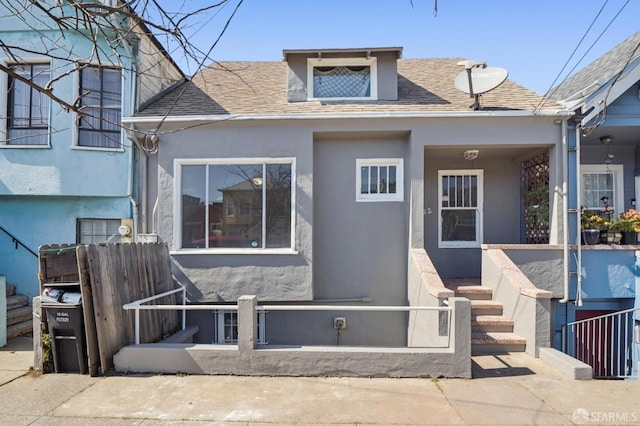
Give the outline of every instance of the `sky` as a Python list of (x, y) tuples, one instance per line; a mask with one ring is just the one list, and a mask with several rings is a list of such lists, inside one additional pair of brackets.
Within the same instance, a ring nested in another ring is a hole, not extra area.
[[(212, 53), (214, 60), (281, 61), (283, 49), (403, 47), (403, 58), (462, 58), (486, 61), (488, 66), (505, 68), (509, 73), (509, 79), (541, 94), (590, 63), (640, 29), (640, 0), (366, 0), (244, 0)], [(217, 37), (239, 0), (232, 0), (214, 15), (202, 16), (202, 22), (192, 23), (190, 41), (206, 49)], [(196, 66), (173, 55), (188, 76), (195, 72)], [(190, 0), (191, 5), (211, 2), (203, 0)], [(437, 3), (437, 15), (433, 10)]]

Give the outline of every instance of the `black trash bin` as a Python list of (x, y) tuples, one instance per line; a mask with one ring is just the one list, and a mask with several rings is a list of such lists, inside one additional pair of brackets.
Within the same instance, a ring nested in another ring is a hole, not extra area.
[(82, 304), (55, 303), (43, 305), (46, 315), (51, 344), (51, 350), (53, 355), (54, 367), (56, 373), (87, 373), (87, 359)]

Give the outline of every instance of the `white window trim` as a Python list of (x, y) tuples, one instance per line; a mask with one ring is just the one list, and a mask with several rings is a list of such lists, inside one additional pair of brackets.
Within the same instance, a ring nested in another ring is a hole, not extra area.
[[(121, 93), (121, 110), (120, 135), (119, 139), (120, 145), (118, 148), (108, 148), (84, 146), (79, 145), (79, 117), (77, 113), (73, 113), (72, 140), (71, 149), (77, 150), (88, 151), (124, 152), (125, 148), (124, 137), (124, 132), (122, 126), (122, 118), (124, 117), (125, 97), (125, 88), (124, 69), (116, 64), (96, 63), (92, 62), (86, 64), (88, 67), (109, 68), (120, 71)], [(79, 99), (80, 93), (80, 74), (81, 69), (77, 68), (73, 74), (73, 83), (74, 99)]]
[[(191, 254), (197, 255), (206, 254), (210, 255), (227, 254), (298, 254), (295, 244), (296, 184), (296, 161), (294, 157), (259, 157), (251, 158), (243, 157), (241, 158), (219, 158), (197, 159), (174, 159), (174, 171), (175, 175), (174, 182), (173, 217), (173, 249), (170, 254), (174, 255)], [(284, 163), (291, 164), (291, 240), (290, 247), (280, 248), (200, 248), (194, 249), (181, 247), (182, 236), (181, 205), (181, 188), (182, 166), (193, 165), (248, 164), (257, 164), (255, 163), (270, 164), (280, 164)]]
[[(238, 315), (238, 309), (229, 310), (216, 310), (212, 312), (216, 317), (216, 324), (217, 330), (212, 344), (219, 344), (234, 345), (238, 342), (226, 343), (224, 340), (224, 313), (230, 313)], [(257, 344), (267, 344), (266, 337), (266, 318), (265, 311), (256, 311), (257, 316), (256, 320), (258, 325), (257, 330)], [(239, 322), (236, 327), (240, 327)]]
[[(373, 56), (369, 58), (307, 58), (307, 100), (327, 101), (348, 100), (356, 101), (363, 100), (378, 100), (377, 86), (377, 58)], [(313, 95), (314, 91), (313, 82), (313, 73), (314, 67), (320, 67), (323, 66), (370, 66), (370, 96), (366, 97), (325, 97), (315, 98)]]
[[(437, 197), (438, 207), (438, 248), (479, 248), (483, 241), (483, 194), (484, 190), (483, 173), (483, 169), (458, 169), (454, 170), (438, 170), (438, 193)], [(476, 241), (442, 241), (442, 201), (441, 197), (442, 193), (442, 177), (445, 175), (476, 175), (478, 178), (478, 196), (476, 209), (478, 214), (477, 218), (476, 233)]]
[[(624, 177), (623, 173), (624, 169), (622, 164), (580, 164), (580, 188), (581, 194), (584, 194), (584, 173), (598, 173), (611, 172), (613, 175), (613, 185), (614, 203), (613, 207), (614, 211), (613, 214), (616, 215), (625, 211), (624, 198)], [(603, 210), (605, 206), (601, 206)]]
[[(404, 202), (404, 177), (403, 168), (404, 160), (401, 158), (363, 158), (361, 159), (356, 159), (356, 184), (355, 188), (356, 198), (355, 196), (356, 202)], [(396, 166), (396, 193), (378, 194), (361, 194), (361, 166)]]
[[(0, 132), (0, 149), (47, 149), (51, 148), (51, 129), (53, 102), (49, 99), (50, 103), (48, 123), (49, 130), (46, 144), (36, 145), (30, 144), (26, 145), (14, 144), (9, 144), (7, 140), (8, 98), (8, 74), (0, 71), (0, 93), (6, 94), (0, 101)], [(4, 60), (0, 60), (0, 63), (7, 67), (16, 64), (47, 64), (51, 65), (51, 60), (39, 57), (26, 57), (17, 62)]]

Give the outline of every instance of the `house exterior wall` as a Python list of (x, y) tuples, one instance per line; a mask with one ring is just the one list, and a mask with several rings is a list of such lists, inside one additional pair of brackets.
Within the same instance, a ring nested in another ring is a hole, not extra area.
[(153, 98), (172, 85), (183, 78), (182, 74), (173, 62), (166, 57), (164, 50), (160, 50), (156, 43), (146, 34), (142, 33), (139, 27), (136, 27), (136, 34), (139, 38), (137, 59), (138, 63), (138, 81), (139, 91), (137, 104), (143, 104)]
[[(431, 194), (435, 189), (438, 168), (466, 168), (465, 160), (433, 161), (425, 155), (425, 148), (434, 147), (461, 151), (470, 145), (491, 148), (507, 143), (524, 148), (526, 152), (552, 148), (559, 138), (559, 126), (551, 125), (551, 119), (490, 118), (457, 120), (436, 117), (428, 119), (385, 119), (267, 120), (243, 119), (222, 121), (174, 132), (186, 124), (166, 122), (161, 130), (158, 155), (149, 156), (149, 170), (158, 170), (157, 176), (150, 172), (148, 207), (156, 205), (154, 224), (147, 225), (171, 246), (175, 277), (188, 288), (189, 301), (195, 303), (234, 303), (242, 294), (256, 294), (260, 303), (314, 303), (384, 305), (407, 305), (408, 249), (423, 237), (429, 254), (440, 262), (440, 269), (450, 268), (469, 274), (476, 273), (472, 251), (476, 252), (479, 266), (481, 248), (461, 252), (450, 249), (439, 252), (430, 245), (436, 229), (424, 215), (422, 206), (435, 208)], [(256, 253), (248, 254), (176, 250), (174, 216), (176, 159), (218, 159), (248, 157), (294, 157), (296, 162), (295, 253), (281, 254)], [(333, 325), (333, 316), (347, 316), (347, 328), (340, 336), (340, 345), (378, 344), (388, 346), (406, 346), (408, 317), (406, 313), (362, 313), (330, 311), (326, 312), (270, 312), (266, 316), (268, 342), (274, 344), (335, 344), (338, 337)], [(485, 241), (511, 243), (519, 241), (519, 172), (517, 159), (486, 155), (474, 167), (485, 167)], [(404, 158), (404, 202), (356, 203), (355, 198), (356, 158), (391, 158)], [(211, 343), (212, 314), (192, 313), (189, 318), (201, 327), (196, 339), (199, 343)], [(419, 190), (424, 180), (426, 190)], [(424, 203), (425, 192), (430, 203)]]
[[(126, 138), (125, 131), (120, 134), (120, 147), (110, 149), (78, 147), (77, 114), (65, 110), (52, 100), (50, 110), (48, 144), (27, 146), (6, 144), (8, 76), (0, 73), (0, 110), (0, 161), (0, 223), (14, 236), (36, 252), (41, 244), (76, 243), (76, 220), (80, 218), (101, 219), (134, 218), (131, 201), (136, 194), (134, 172), (136, 157), (133, 143)], [(47, 52), (49, 56), (30, 54), (19, 55), (26, 62), (50, 62), (53, 94), (70, 104), (75, 104), (79, 94), (80, 74), (74, 70), (75, 60), (93, 65), (111, 65), (121, 69), (121, 116), (129, 116), (135, 112), (137, 99), (150, 97), (152, 91), (157, 91), (179, 78), (179, 70), (165, 59), (149, 39), (144, 37), (140, 47), (135, 37), (131, 36), (130, 43), (121, 44), (114, 48), (108, 40), (101, 38), (97, 40), (97, 48), (82, 32), (66, 31), (63, 38), (58, 31), (46, 27), (50, 18), (30, 19), (28, 25), (19, 17), (6, 10), (0, 10), (0, 37), (6, 46), (20, 46), (24, 51)], [(22, 248), (15, 249), (11, 243), (5, 243), (6, 235), (2, 233), (0, 253), (6, 254), (0, 261), (0, 271), (7, 276), (8, 281), (16, 285), (19, 292), (33, 296), (38, 293), (38, 259)], [(142, 51), (153, 56), (156, 62), (152, 74), (148, 73), (138, 79), (137, 56)], [(11, 64), (13, 59), (5, 56), (3, 50), (0, 60), (4, 65)], [(145, 88), (143, 96), (138, 96), (140, 81)], [(101, 35), (106, 37), (111, 33), (106, 29)], [(96, 50), (100, 52), (99, 59), (94, 55)]]

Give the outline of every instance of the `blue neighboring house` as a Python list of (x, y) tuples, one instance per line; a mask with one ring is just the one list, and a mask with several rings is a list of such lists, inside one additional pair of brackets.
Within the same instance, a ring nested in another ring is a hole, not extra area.
[[(122, 26), (121, 31), (83, 27), (62, 30), (33, 2), (15, 2), (21, 13), (0, 8), (0, 42), (14, 49), (0, 49), (0, 65), (15, 72), (15, 76), (0, 71), (0, 243), (0, 271), (9, 283), (16, 284), (18, 292), (33, 297), (39, 293), (37, 252), (40, 244), (97, 243), (120, 240), (118, 228), (125, 224), (131, 231), (123, 236), (133, 241), (138, 232), (138, 156), (144, 157), (144, 150), (121, 126), (121, 117), (131, 115), (152, 98), (186, 77), (144, 25), (135, 19), (119, 16), (114, 7), (123, 5), (113, 0), (99, 0), (92, 7), (108, 7), (105, 18)], [(50, 13), (73, 16), (83, 4), (49, 0), (38, 4), (50, 7)], [(81, 113), (71, 111), (30, 86), (28, 82), (44, 87), (51, 86), (53, 95), (64, 103), (81, 106)]]
[[(574, 113), (574, 119), (569, 121), (567, 140), (570, 148), (567, 155), (568, 173), (568, 211), (570, 242), (578, 240), (578, 212), (602, 215), (603, 209), (612, 210), (611, 219), (615, 220), (621, 213), (633, 209), (640, 209), (640, 96), (640, 32), (637, 32), (569, 78), (551, 92), (551, 97)], [(636, 296), (639, 273), (638, 237), (634, 236), (626, 245), (595, 245), (579, 247), (573, 250), (569, 269), (580, 271), (569, 285), (568, 303), (555, 308), (555, 345), (559, 346), (559, 331), (562, 324), (639, 307)], [(615, 333), (609, 332), (608, 342), (600, 342), (604, 346), (619, 344)], [(629, 317), (635, 316), (637, 325), (638, 310), (629, 313)], [(611, 327), (611, 318), (602, 323)]]

